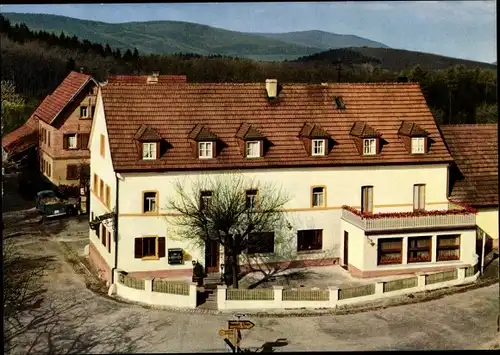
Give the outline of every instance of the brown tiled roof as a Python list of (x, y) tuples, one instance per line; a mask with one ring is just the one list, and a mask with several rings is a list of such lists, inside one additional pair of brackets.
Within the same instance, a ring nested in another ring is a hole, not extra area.
[[(119, 82), (124, 83), (132, 83), (143, 84), (147, 83), (148, 75), (139, 75), (141, 76), (133, 75), (114, 75), (108, 77), (108, 83), (115, 83)], [(158, 75), (158, 83), (186, 83), (188, 78), (184, 75)]]
[(320, 125), (316, 124), (312, 124), (308, 122), (309, 123), (305, 123), (301, 130), (299, 134), (300, 137), (313, 138), (329, 138), (330, 136), (326, 131), (322, 129)]
[(38, 119), (32, 116), (31, 116), (25, 124), (13, 131), (8, 134), (2, 138), (2, 146), (6, 152), (13, 154), (22, 152), (22, 151), (31, 147), (38, 144)]
[(412, 137), (424, 137), (428, 135), (428, 132), (423, 129), (415, 123), (413, 122), (403, 121), (399, 130), (398, 134), (407, 136)]
[(135, 139), (139, 141), (159, 141), (162, 139), (161, 137), (156, 130), (152, 128), (148, 125), (143, 124), (138, 130), (134, 136), (134, 140)]
[(240, 139), (249, 140), (254, 139), (259, 140), (267, 138), (257, 129), (253, 126), (247, 123), (243, 123), (238, 130), (235, 136)]
[(351, 135), (356, 137), (365, 138), (373, 138), (381, 136), (381, 134), (375, 129), (369, 125), (365, 122), (358, 121), (353, 124), (353, 125), (350, 132)]
[[(301, 166), (324, 166), (373, 164), (450, 162), (452, 159), (443, 141), (418, 84), (407, 83), (351, 84), (310, 85), (300, 84), (283, 84), (279, 103), (271, 105), (266, 96), (265, 83), (237, 84), (219, 84), (185, 83), (162, 85), (109, 83), (102, 88), (102, 92), (112, 158), (116, 170), (167, 169), (199, 169)], [(171, 144), (170, 150), (157, 161), (140, 161), (132, 138), (142, 124), (147, 124), (156, 129), (161, 136)], [(320, 125), (337, 143), (328, 156), (319, 158), (308, 155), (297, 135), (303, 127), (305, 122)], [(255, 125), (272, 144), (262, 159), (245, 159), (238, 148), (238, 140), (235, 136), (243, 123)], [(381, 153), (367, 158), (358, 153), (355, 143), (348, 134), (356, 121), (361, 121), (382, 133), (386, 143)], [(414, 122), (429, 132), (432, 143), (427, 154), (419, 155), (410, 155), (398, 137), (398, 131), (404, 119)], [(192, 132), (197, 125), (203, 125), (223, 142), (224, 147), (215, 159), (198, 159), (192, 155), (190, 136), (197, 136), (199, 132)], [(337, 110), (333, 96), (342, 96), (346, 104), (347, 110)]]
[(201, 124), (197, 124), (188, 135), (189, 138), (193, 140), (200, 141), (205, 141), (203, 140), (211, 141), (216, 140), (219, 138), (217, 136), (203, 125)]
[(46, 123), (51, 124), (59, 113), (64, 109), (73, 98), (91, 78), (92, 76), (72, 71), (55, 90), (53, 93), (47, 96), (38, 107), (33, 114), (35, 116)]
[(450, 151), (461, 174), (452, 173), (450, 200), (468, 204), (475, 206), (498, 206), (498, 124), (465, 124), (463, 125), (444, 125), (440, 127)]

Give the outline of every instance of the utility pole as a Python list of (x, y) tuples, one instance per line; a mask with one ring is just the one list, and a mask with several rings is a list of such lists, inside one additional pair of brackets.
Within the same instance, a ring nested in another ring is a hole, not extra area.
[(341, 63), (342, 63), (340, 59), (338, 59), (336, 63), (337, 65), (337, 79), (338, 83), (340, 83), (341, 77), (341, 72), (342, 68)]

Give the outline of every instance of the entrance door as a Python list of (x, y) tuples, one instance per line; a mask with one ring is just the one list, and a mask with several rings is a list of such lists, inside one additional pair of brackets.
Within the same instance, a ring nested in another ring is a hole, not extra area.
[(206, 272), (208, 273), (219, 272), (219, 243), (216, 241), (210, 241), (210, 240), (206, 242), (205, 247), (205, 264)]
[(344, 231), (344, 244), (343, 259), (343, 263), (346, 267), (348, 264), (348, 241), (349, 233), (346, 231)]

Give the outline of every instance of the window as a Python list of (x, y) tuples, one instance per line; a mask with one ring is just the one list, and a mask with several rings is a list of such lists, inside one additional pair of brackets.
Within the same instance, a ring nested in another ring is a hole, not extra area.
[(78, 179), (78, 166), (74, 164), (68, 164), (67, 166), (66, 179), (69, 180), (74, 180)]
[(402, 238), (387, 238), (383, 239), (378, 239), (378, 256), (377, 265), (398, 264), (402, 264)]
[(142, 144), (143, 148), (142, 153), (142, 158), (145, 160), (149, 160), (156, 159), (157, 157), (157, 143), (144, 143)]
[(408, 263), (423, 262), (431, 262), (432, 237), (427, 236), (425, 237), (412, 237), (408, 238), (408, 250), (407, 261)]
[(100, 227), (100, 238), (103, 246), (106, 247), (107, 234), (107, 230), (101, 222)]
[(98, 189), (99, 181), (98, 183), (99, 178), (98, 178), (97, 174), (94, 173), (93, 182), (93, 190), (96, 195), (98, 195)]
[(418, 210), (424, 210), (425, 208), (425, 185), (423, 184), (417, 184), (413, 186), (413, 208), (415, 211)]
[(363, 186), (361, 190), (361, 212), (364, 213), (373, 213), (373, 187), (371, 186)]
[(89, 118), (89, 116), (88, 107), (86, 106), (81, 106), (80, 109), (80, 118)]
[(91, 87), (90, 89), (89, 87), (89, 95), (94, 95), (95, 93), (95, 87)]
[(80, 149), (84, 149), (88, 150), (89, 136), (89, 134), (79, 134), (78, 138), (80, 142)]
[(212, 142), (199, 142), (198, 145), (198, 154), (199, 158), (203, 159), (212, 158), (213, 154), (212, 153)]
[(107, 231), (107, 239), (108, 253), (111, 253), (111, 232), (109, 231)]
[(315, 156), (325, 155), (325, 140), (321, 139), (315, 139), (313, 140), (312, 141), (312, 155)]
[(247, 248), (247, 254), (268, 253), (274, 253), (274, 232), (262, 232), (258, 233), (251, 233), (248, 235)]
[(90, 111), (91, 118), (94, 116), (95, 110), (96, 105), (95, 107), (95, 105), (91, 105), (91, 113)]
[(101, 178), (100, 180), (99, 189), (99, 195), (98, 195), (101, 200), (103, 200), (104, 196), (104, 182)]
[(65, 134), (63, 138), (64, 139), (63, 146), (64, 149), (76, 149), (77, 147), (77, 138), (76, 134)]
[(105, 137), (102, 133), (100, 136), (100, 154), (103, 158), (105, 155)]
[(298, 240), (297, 251), (319, 250), (323, 249), (322, 248), (322, 230), (302, 230), (298, 232)]
[(253, 158), (260, 157), (260, 142), (258, 141), (249, 141), (251, 142), (246, 142), (246, 157), (249, 158)]
[(47, 172), (48, 177), (51, 177), (51, 165), (52, 164), (48, 163), (48, 174)]
[(345, 109), (345, 104), (342, 97), (338, 96), (335, 96), (335, 100), (337, 108), (338, 109)]
[(448, 236), (437, 236), (437, 254), (436, 261), (460, 260), (460, 235), (452, 235)]
[(110, 207), (110, 188), (107, 184), (105, 187), (105, 204), (109, 209)]
[(321, 207), (325, 206), (325, 192), (326, 188), (324, 187), (313, 187), (312, 190), (312, 207)]
[(247, 190), (246, 193), (246, 208), (251, 209), (255, 208), (256, 207), (257, 199), (257, 190)]
[(200, 200), (200, 209), (204, 209), (208, 207), (212, 199), (212, 192), (210, 191), (201, 191)]
[(376, 153), (376, 140), (375, 138), (372, 138), (368, 139), (364, 139), (363, 142), (363, 155), (375, 155)]
[(412, 138), (411, 143), (411, 150), (412, 154), (421, 154), (425, 153), (425, 138), (423, 137), (419, 137), (417, 138)]
[(47, 131), (47, 143), (48, 147), (50, 147), (51, 137), (51, 132), (49, 131)]
[(165, 237), (148, 236), (150, 237), (145, 237), (135, 238), (135, 245), (134, 252), (135, 258), (144, 259), (156, 259), (160, 258), (165, 257), (165, 250), (166, 248)]
[(157, 200), (158, 192), (152, 191), (148, 191), (150, 192), (143, 192), (143, 213), (152, 213), (157, 212)]

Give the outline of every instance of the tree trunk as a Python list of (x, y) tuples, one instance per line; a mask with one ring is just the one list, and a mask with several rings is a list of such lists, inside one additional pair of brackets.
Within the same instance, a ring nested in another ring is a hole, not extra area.
[(239, 270), (238, 259), (239, 254), (235, 252), (233, 252), (231, 256), (232, 260), (231, 262), (232, 272), (232, 280), (233, 278), (232, 286), (237, 289), (238, 287)]

